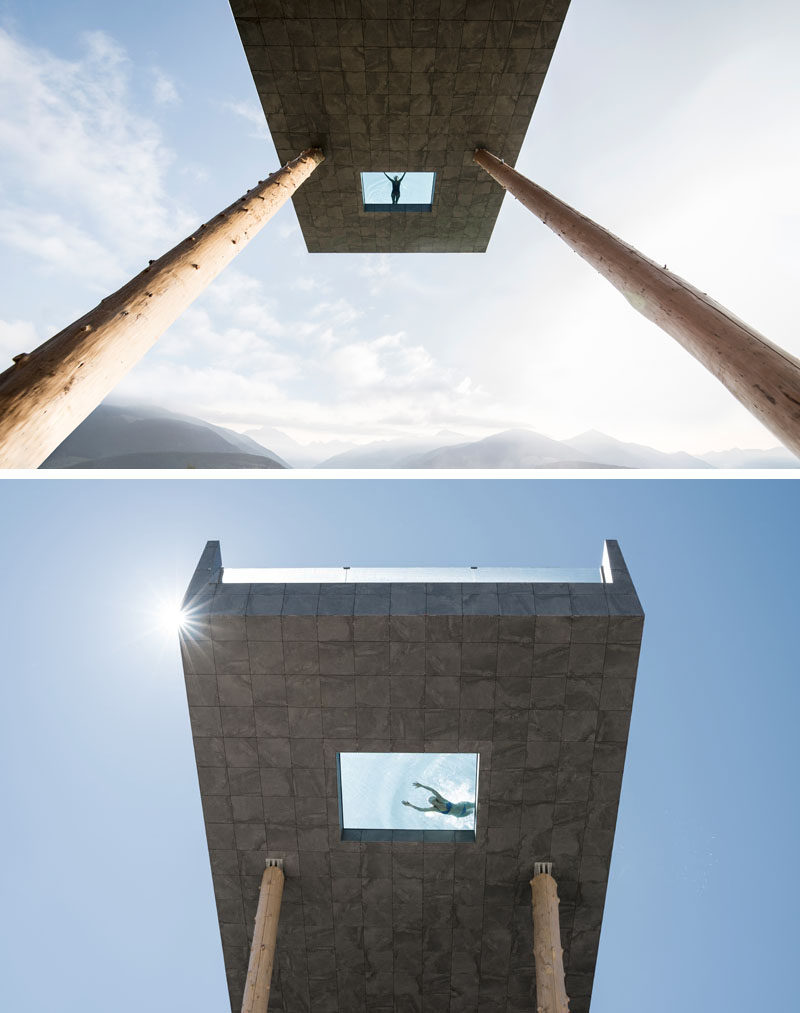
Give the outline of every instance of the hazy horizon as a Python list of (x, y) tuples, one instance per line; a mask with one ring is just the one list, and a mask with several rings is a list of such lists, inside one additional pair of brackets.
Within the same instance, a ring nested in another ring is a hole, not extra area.
[[(437, 467), (527, 467), (525, 452), (539, 447), (542, 454), (552, 437), (524, 428), (489, 433), (474, 439), (465, 434), (446, 430), (409, 437), (388, 437), (374, 441), (367, 436), (360, 440), (299, 443), (277, 426), (239, 433), (234, 428), (222, 427), (225, 439), (238, 442), (235, 447), (241, 454), (245, 440), (251, 440), (260, 448), (294, 468), (344, 467), (344, 462), (356, 455), (347, 467), (414, 467), (413, 458), (450, 451), (478, 454), (482, 445), (491, 443), (496, 461), (483, 457), (487, 463), (442, 463)], [(169, 426), (213, 424), (198, 417), (176, 413), (143, 401), (125, 401), (109, 398), (97, 411), (118, 412), (113, 416), (95, 414), (56, 449), (52, 457), (72, 463), (78, 458), (96, 461), (126, 453), (144, 454), (168, 450), (189, 449), (181, 430)], [(601, 467), (605, 465), (634, 468), (692, 467), (692, 461), (716, 468), (796, 468), (798, 460), (780, 444), (765, 450), (738, 448), (690, 456), (685, 460), (660, 459), (661, 452), (642, 445), (620, 443), (597, 430), (587, 430), (564, 441), (555, 441), (549, 451), (562, 450), (563, 461), (576, 460), (575, 467)], [(126, 433), (118, 428), (125, 417), (132, 428)], [(142, 421), (148, 422), (145, 432), (133, 432)], [(44, 467), (60, 466), (49, 458)], [(513, 463), (515, 441), (517, 464)], [(134, 467), (145, 467), (140, 460)], [(681, 458), (683, 451), (671, 456)], [(107, 428), (112, 419), (115, 427)]]

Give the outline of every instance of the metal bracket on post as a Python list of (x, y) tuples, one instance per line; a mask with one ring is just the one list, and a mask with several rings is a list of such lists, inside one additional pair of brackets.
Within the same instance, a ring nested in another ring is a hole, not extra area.
[(278, 924), (284, 885), (283, 858), (265, 856), (266, 867), (262, 875), (256, 912), (243, 999), (241, 1009), (243, 1013), (266, 1013), (269, 1007), (269, 998), (278, 930)]
[(536, 1010), (540, 1013), (569, 1013), (569, 1003), (566, 991), (560, 931), (559, 902), (556, 882), (552, 877), (553, 864), (549, 862), (535, 862), (531, 885), (531, 896), (533, 931), (533, 952), (535, 963), (536, 995)]

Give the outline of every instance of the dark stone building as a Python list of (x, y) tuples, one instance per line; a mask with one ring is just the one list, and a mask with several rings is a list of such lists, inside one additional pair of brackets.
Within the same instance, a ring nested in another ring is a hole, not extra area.
[[(232, 1010), (240, 1008), (261, 874), (267, 857), (282, 858), (286, 873), (270, 1009), (290, 1011), (531, 1010), (535, 991), (529, 882), (534, 862), (551, 862), (559, 891), (567, 986), (573, 1013), (588, 1011), (598, 946), (642, 633), (643, 613), (617, 543), (608, 541), (601, 569), (569, 573), (515, 569), (266, 571), (225, 577), (218, 543), (209, 541), (187, 593), (182, 646), (189, 707)], [(341, 841), (336, 765), (338, 752), (480, 753), (476, 842), (410, 840), (402, 833), (384, 842)]]
[[(504, 193), (471, 159), (476, 148), (485, 147), (513, 165), (517, 159), (569, 5), (567, 0), (230, 0), (257, 92), (282, 164), (312, 144), (324, 148), (325, 162), (292, 198), (309, 252), (485, 252)], [(436, 172), (433, 203), (430, 213), (391, 214), (365, 211), (361, 196), (360, 172)]]

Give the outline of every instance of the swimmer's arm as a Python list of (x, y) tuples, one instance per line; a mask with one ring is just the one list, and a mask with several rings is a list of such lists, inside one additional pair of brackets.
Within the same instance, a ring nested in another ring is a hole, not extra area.
[(448, 801), (443, 798), (443, 797), (436, 789), (430, 786), (422, 784), (418, 782), (414, 782), (414, 787), (422, 788), (429, 791), (437, 797), (440, 801), (444, 802)]
[(435, 811), (435, 807), (423, 808), (419, 807), (409, 802), (410, 801), (403, 800), (402, 805), (413, 808), (420, 812), (431, 812)]

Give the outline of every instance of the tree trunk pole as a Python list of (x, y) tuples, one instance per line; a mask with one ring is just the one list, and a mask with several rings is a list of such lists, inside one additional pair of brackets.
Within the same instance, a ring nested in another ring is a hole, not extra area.
[(263, 873), (242, 1006), (242, 1013), (266, 1013), (268, 1007), (281, 901), (284, 883), (284, 874), (281, 868), (274, 866), (268, 866)]
[(623, 294), (633, 307), (672, 336), (722, 382), (734, 396), (790, 450), (800, 457), (800, 360), (774, 344), (683, 279), (660, 266), (483, 149), (476, 150), (474, 160)]
[(559, 904), (556, 882), (548, 872), (535, 872), (531, 881), (533, 929), (537, 1002), (536, 1013), (569, 1013), (569, 1004), (566, 992), (563, 965), (563, 953), (560, 941)]
[(324, 157), (319, 148), (309, 148), (258, 185), (149, 266), (99, 305), (33, 351), (14, 357), (14, 365), (0, 375), (0, 468), (36, 468), (83, 421), (162, 334), (253, 237), (315, 169)]

